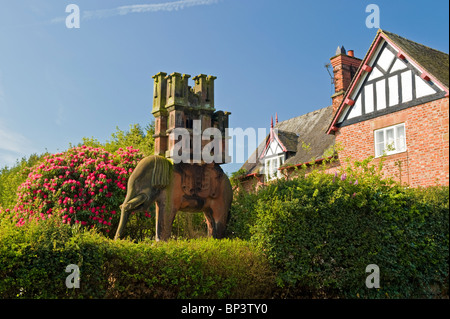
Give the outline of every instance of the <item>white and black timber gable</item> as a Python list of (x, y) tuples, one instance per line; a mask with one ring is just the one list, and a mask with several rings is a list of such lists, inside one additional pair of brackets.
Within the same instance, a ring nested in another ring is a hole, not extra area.
[[(400, 45), (392, 40), (383, 31), (378, 34), (371, 48), (364, 59), (349, 89), (346, 93), (344, 100), (333, 120), (330, 130), (349, 125), (425, 103), (448, 96), (448, 83), (443, 84), (438, 77), (430, 72), (407, 53), (407, 48), (403, 49), (401, 45), (408, 46), (415, 46), (412, 51), (416, 56), (420, 54), (429, 55), (431, 49), (400, 37)], [(433, 50), (432, 54), (439, 54), (437, 59), (443, 59), (442, 68), (448, 68), (448, 54)], [(439, 67), (439, 62), (435, 59), (428, 64)], [(397, 35), (387, 33), (393, 37)]]

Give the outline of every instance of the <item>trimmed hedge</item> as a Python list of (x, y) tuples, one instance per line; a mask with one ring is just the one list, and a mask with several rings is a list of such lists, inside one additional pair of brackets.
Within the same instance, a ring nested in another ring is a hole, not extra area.
[[(369, 166), (369, 159), (343, 170), (334, 176), (316, 171), (306, 177), (277, 181), (254, 194), (238, 193), (234, 200), (229, 228), (231, 239), (220, 240), (208, 239), (170, 241), (166, 243), (156, 243), (150, 240), (134, 243), (127, 240), (113, 241), (93, 230), (84, 230), (78, 225), (63, 224), (56, 217), (18, 227), (8, 217), (10, 212), (0, 210), (0, 298), (281, 298), (419, 298), (448, 297), (449, 249), (449, 187), (437, 187), (409, 189), (381, 177), (379, 167)], [(77, 289), (66, 289), (66, 266), (77, 263), (81, 272), (81, 287)], [(368, 274), (365, 270), (370, 263), (380, 267), (380, 289), (369, 289), (364, 285)]]
[[(308, 176), (287, 181), (282, 179), (261, 190), (257, 195), (238, 196), (234, 211), (243, 215), (234, 216), (234, 220), (247, 219), (248, 229), (243, 229), (243, 239), (250, 235), (250, 240), (265, 253), (277, 276), (277, 285), (283, 289), (283, 297), (332, 298), (421, 298), (448, 297), (449, 249), (449, 187), (433, 187), (426, 189), (410, 189), (381, 178), (376, 168), (370, 167), (367, 161), (336, 175), (314, 172)], [(368, 289), (364, 283), (368, 275), (365, 270), (370, 263), (380, 267), (380, 289)], [(232, 225), (233, 229), (242, 229), (242, 222)]]
[[(126, 240), (114, 241), (92, 231), (83, 230), (76, 226), (64, 225), (50, 219), (35, 225), (31, 224), (18, 228), (5, 219), (0, 225), (0, 298), (269, 298), (274, 285), (274, 278), (266, 259), (247, 242), (240, 240), (228, 240), (200, 239), (188, 241), (172, 241), (165, 243), (146, 241), (137, 244)], [(80, 270), (80, 289), (68, 289), (65, 284), (66, 278), (70, 274), (65, 272), (68, 264), (77, 264)]]

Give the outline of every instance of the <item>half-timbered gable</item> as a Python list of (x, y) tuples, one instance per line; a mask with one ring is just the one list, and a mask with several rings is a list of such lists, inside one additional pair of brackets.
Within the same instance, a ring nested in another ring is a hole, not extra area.
[(344, 104), (344, 108), (338, 118), (336, 125), (340, 127), (352, 124), (421, 104), (444, 97), (447, 93), (444, 86), (438, 82), (433, 81), (427, 71), (393, 44), (381, 37), (378, 46), (374, 49), (374, 53), (365, 60), (353, 91), (348, 95)]
[[(383, 30), (379, 30), (371, 46), (345, 91), (334, 104), (336, 106), (334, 116), (326, 132), (336, 136), (336, 140), (343, 148), (339, 153), (339, 158), (351, 158), (355, 160), (361, 160), (370, 156), (377, 158), (384, 156), (384, 174), (412, 186), (428, 186), (438, 184), (449, 185), (449, 106), (448, 102), (449, 90), (449, 55)], [(341, 61), (347, 63), (345, 59), (333, 57), (334, 67)], [(341, 65), (339, 70), (345, 69), (345, 65)]]

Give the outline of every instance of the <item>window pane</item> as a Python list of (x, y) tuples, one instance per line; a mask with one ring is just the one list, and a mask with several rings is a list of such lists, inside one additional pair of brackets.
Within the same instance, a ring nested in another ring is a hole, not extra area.
[(273, 161), (271, 160), (269, 160), (269, 174), (271, 175), (272, 174), (273, 166)]
[(397, 149), (398, 151), (402, 151), (406, 150), (405, 132), (405, 128), (403, 125), (399, 125), (401, 126), (396, 127), (397, 139), (396, 143), (397, 145)]
[(276, 177), (276, 173), (277, 159), (275, 158), (271, 160), (271, 161), (270, 178), (272, 179)]
[(269, 177), (270, 171), (270, 160), (266, 160), (265, 163), (265, 173), (268, 179), (271, 177)]
[(384, 143), (377, 143), (376, 146), (376, 157), (383, 155), (384, 147)]
[(375, 135), (375, 143), (384, 143), (384, 132), (382, 131), (377, 131)]
[(384, 131), (382, 130), (380, 130), (375, 132), (375, 156), (377, 157), (382, 155), (384, 150)]
[(281, 158), (279, 157), (277, 158), (276, 159), (276, 164), (277, 164), (276, 168), (274, 172), (274, 174), (277, 178), (280, 177), (280, 171), (278, 169), (281, 165)]
[(395, 146), (394, 141), (395, 141), (394, 134), (394, 129), (392, 128), (386, 130), (386, 146), (387, 152), (390, 152), (395, 150)]

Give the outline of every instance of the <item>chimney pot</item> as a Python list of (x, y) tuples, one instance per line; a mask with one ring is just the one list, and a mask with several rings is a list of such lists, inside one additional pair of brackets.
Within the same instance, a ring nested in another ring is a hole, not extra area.
[(348, 50), (348, 56), (353, 57), (354, 57), (354, 50)]

